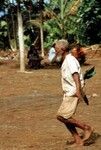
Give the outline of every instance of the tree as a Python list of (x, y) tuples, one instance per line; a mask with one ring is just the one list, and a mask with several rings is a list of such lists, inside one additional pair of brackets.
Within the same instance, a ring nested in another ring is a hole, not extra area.
[[(10, 46), (13, 51), (16, 51), (17, 49), (17, 7), (18, 6), (14, 5), (14, 2), (12, 3), (11, 4), (9, 0), (8, 13), (9, 15), (9, 19), (7, 19), (8, 27), (9, 27), (8, 30), (10, 30), (10, 25), (12, 25), (12, 33), (11, 31), (12, 35), (9, 34), (9, 38)], [(11, 20), (11, 22), (8, 21)]]
[(18, 35), (19, 43), (20, 57), (20, 71), (23, 72), (25, 71), (25, 67), (24, 56), (24, 42), (23, 29), (23, 21), (21, 12), (20, 8), (20, 4), (18, 0), (18, 5), (17, 9), (18, 7), (17, 11), (18, 23)]
[(101, 2), (98, 0), (90, 0), (92, 1), (87, 0), (83, 0), (81, 4), (80, 2), (79, 8), (78, 6), (77, 12), (71, 15), (68, 20), (69, 26), (69, 34), (73, 36), (76, 42), (87, 45), (90, 44), (101, 43), (101, 30), (100, 26), (101, 22), (101, 6), (100, 8)]
[(8, 25), (7, 27), (7, 22), (3, 20), (0, 22), (0, 47), (5, 50), (6, 50), (6, 47), (10, 48), (9, 47), (8, 40), (7, 31)]
[[(75, 7), (77, 8), (79, 6), (80, 0), (74, 1), (76, 0), (67, 0), (69, 1), (63, 0), (55, 0), (57, 1), (53, 0), (55, 1), (50, 1), (50, 2), (46, 7), (46, 12), (50, 13), (51, 18), (50, 18), (45, 22), (44, 23), (44, 27), (46, 34), (45, 42), (45, 46), (47, 47), (51, 46), (52, 42), (56, 39), (65, 38), (63, 39), (68, 39), (69, 26), (68, 21), (70, 14), (71, 16), (74, 8)], [(47, 44), (48, 42), (48, 46)]]
[(40, 23), (40, 34), (41, 48), (41, 55), (43, 58), (45, 54), (44, 53), (44, 43), (43, 45), (44, 41), (43, 37), (44, 39), (43, 32), (43, 13), (44, 5), (44, 1), (43, 0), (39, 0), (38, 3), (39, 7), (38, 8), (40, 16), (39, 15)]
[(5, 21), (7, 24), (7, 35), (8, 41), (7, 39), (8, 43), (8, 45), (6, 42), (7, 47), (7, 49), (9, 44), (9, 48), (13, 50), (13, 51), (17, 50), (17, 33), (16, 35), (17, 31), (16, 29), (17, 29), (16, 23), (17, 25), (17, 16), (16, 18), (17, 12), (16, 5), (14, 3), (10, 3), (12, 2), (8, 0), (8, 1), (6, 0), (2, 2), (1, 9), (3, 13), (3, 17), (2, 15), (1, 20)]
[(70, 43), (72, 42), (76, 42), (84, 45), (85, 44), (90, 44), (101, 43), (101, 30), (100, 26), (101, 22), (101, 6), (100, 8), (101, 2), (98, 0), (90, 0), (92, 1), (86, 0), (67, 0), (69, 1), (63, 0), (53, 0), (52, 2), (51, 0), (48, 6), (47, 4), (46, 11), (47, 12), (49, 17), (45, 23), (44, 22), (45, 38), (45, 46), (47, 47), (51, 46), (51, 45), (54, 40), (54, 39), (67, 38)]

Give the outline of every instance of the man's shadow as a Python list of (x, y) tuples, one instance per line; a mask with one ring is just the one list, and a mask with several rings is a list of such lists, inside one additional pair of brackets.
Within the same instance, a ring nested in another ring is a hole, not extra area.
[(89, 139), (88, 139), (84, 142), (84, 146), (88, 146), (95, 143), (98, 139), (101, 139), (101, 135), (95, 132), (93, 132)]

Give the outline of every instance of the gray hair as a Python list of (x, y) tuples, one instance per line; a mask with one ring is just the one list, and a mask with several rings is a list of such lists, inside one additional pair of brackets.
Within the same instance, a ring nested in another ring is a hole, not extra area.
[(69, 44), (67, 40), (63, 39), (56, 41), (56, 47), (58, 47), (62, 49), (63, 50), (68, 51), (68, 48)]

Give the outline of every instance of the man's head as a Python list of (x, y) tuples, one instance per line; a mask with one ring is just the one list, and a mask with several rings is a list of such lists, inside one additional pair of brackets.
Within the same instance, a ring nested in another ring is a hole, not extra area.
[(78, 44), (74, 45), (76, 44), (72, 45), (70, 49), (71, 49), (71, 54), (76, 58), (77, 58), (81, 65), (82, 64), (85, 62), (86, 58), (86, 53), (83, 49), (81, 45)]
[(55, 44), (55, 47), (56, 53), (62, 55), (68, 51), (68, 46), (69, 44), (67, 40), (61, 39), (62, 40), (58, 40)]

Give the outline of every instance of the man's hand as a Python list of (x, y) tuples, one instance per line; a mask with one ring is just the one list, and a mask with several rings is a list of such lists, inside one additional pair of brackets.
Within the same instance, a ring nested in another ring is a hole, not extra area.
[(82, 89), (82, 91), (78, 91), (77, 90), (76, 95), (78, 98), (78, 103), (83, 100), (87, 105), (89, 105), (89, 101), (86, 95), (83, 91)]
[(78, 102), (82, 101), (83, 100), (83, 96), (81, 90), (80, 90), (76, 92), (76, 96), (78, 97)]
[(88, 105), (89, 105), (89, 101), (86, 95), (82, 89), (82, 95), (84, 102)]
[(82, 94), (82, 90), (81, 86), (80, 77), (78, 73), (79, 72), (75, 72), (72, 76), (73, 76), (74, 81), (76, 85), (76, 96), (77, 96), (79, 101), (81, 101), (83, 98)]

